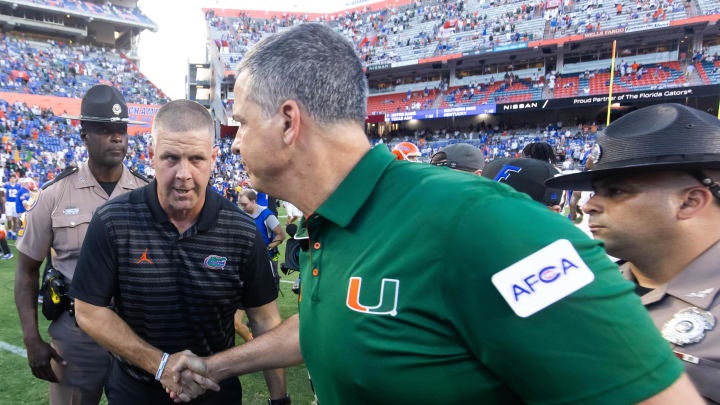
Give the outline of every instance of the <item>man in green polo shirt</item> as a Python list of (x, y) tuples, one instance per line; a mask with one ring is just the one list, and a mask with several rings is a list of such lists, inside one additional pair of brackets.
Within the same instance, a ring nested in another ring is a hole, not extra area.
[[(242, 154), (253, 187), (291, 202), (308, 215), (301, 228), (310, 238), (310, 249), (301, 256), (300, 313), (254, 341), (208, 358), (185, 356), (175, 370), (186, 368), (216, 380), (262, 369), (284, 367), (305, 361), (321, 404), (554, 404), (577, 403), (602, 404), (698, 404), (702, 403), (667, 344), (660, 336), (629, 283), (623, 279), (598, 242), (591, 240), (566, 220), (506, 185), (446, 168), (396, 161), (383, 144), (371, 149), (363, 130), (366, 108), (367, 80), (350, 43), (324, 25), (304, 24), (265, 39), (243, 58), (235, 86), (234, 119), (241, 123), (232, 150)], [(479, 228), (489, 237), (479, 241), (476, 236)]]

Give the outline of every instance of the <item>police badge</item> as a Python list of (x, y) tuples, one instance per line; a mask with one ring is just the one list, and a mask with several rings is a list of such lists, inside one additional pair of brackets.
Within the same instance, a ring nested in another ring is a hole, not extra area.
[(699, 342), (705, 337), (705, 330), (712, 330), (715, 325), (715, 318), (710, 312), (702, 310), (696, 307), (689, 307), (674, 314), (672, 319), (665, 323), (661, 331), (662, 335), (667, 341), (680, 346)]

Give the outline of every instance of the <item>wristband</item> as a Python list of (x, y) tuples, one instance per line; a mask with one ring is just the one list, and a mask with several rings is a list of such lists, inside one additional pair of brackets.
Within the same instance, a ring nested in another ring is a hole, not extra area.
[(289, 395), (285, 394), (286, 395), (282, 398), (273, 400), (271, 399), (268, 400), (268, 404), (271, 405), (290, 405), (291, 403), (291, 399)]
[(161, 361), (155, 376), (155, 380), (160, 381), (162, 374), (167, 363), (168, 357), (169, 359), (169, 355), (168, 353), (164, 353)]

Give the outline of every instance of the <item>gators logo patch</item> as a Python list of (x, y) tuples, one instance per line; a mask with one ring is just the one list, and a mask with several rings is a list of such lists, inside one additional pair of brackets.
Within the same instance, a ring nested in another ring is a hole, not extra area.
[(205, 267), (211, 269), (219, 270), (224, 268), (227, 262), (227, 258), (216, 255), (210, 255), (204, 259), (204, 263)]

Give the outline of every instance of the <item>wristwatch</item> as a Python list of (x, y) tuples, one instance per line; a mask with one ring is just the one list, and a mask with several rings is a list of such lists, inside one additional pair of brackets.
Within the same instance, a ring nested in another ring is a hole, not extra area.
[(268, 404), (271, 405), (287, 405), (291, 404), (291, 398), (287, 393), (283, 398), (272, 400), (273, 399), (268, 399)]

